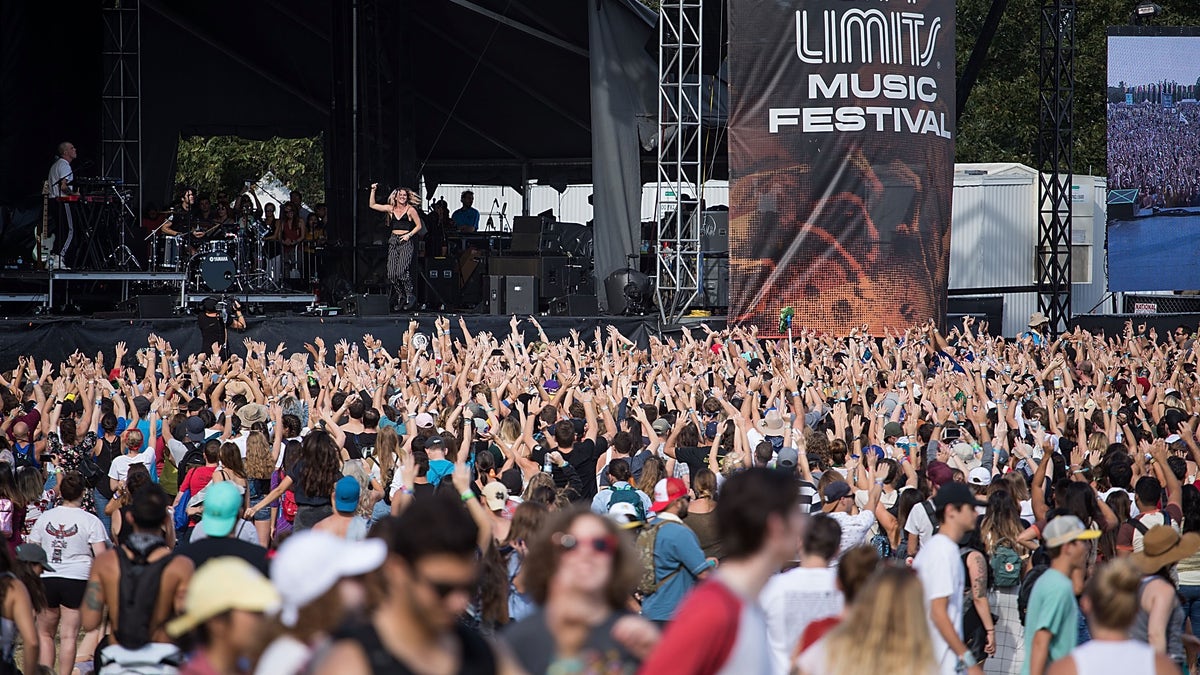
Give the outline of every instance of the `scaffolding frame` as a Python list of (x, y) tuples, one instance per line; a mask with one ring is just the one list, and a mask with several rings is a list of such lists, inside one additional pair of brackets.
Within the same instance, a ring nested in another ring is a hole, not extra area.
[(659, 7), (659, 56), (658, 63), (656, 195), (655, 289), (660, 318), (664, 325), (678, 323), (702, 290), (701, 218), (703, 133), (700, 107), (702, 103), (703, 0), (664, 0)]
[(140, 208), (140, 194), (142, 170), (141, 136), (140, 37), (140, 0), (105, 0), (102, 9), (102, 70), (104, 77), (101, 98), (101, 176), (118, 179), (124, 187), (132, 192), (131, 202)]

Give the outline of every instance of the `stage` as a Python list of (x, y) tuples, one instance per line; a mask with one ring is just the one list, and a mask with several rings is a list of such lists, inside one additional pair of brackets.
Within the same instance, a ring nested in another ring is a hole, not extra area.
[[(151, 332), (166, 339), (182, 354), (193, 354), (202, 348), (195, 317), (155, 319), (117, 319), (66, 317), (56, 318), (0, 319), (0, 371), (15, 368), (21, 355), (32, 355), (39, 361), (46, 358), (56, 365), (76, 350), (92, 356), (102, 349), (110, 366), (114, 343), (124, 340), (129, 348), (128, 362), (132, 364), (136, 350), (146, 346), (146, 338)], [(393, 350), (398, 345), (411, 320), (417, 320), (420, 332), (431, 335), (437, 313), (420, 313), (370, 317), (332, 316), (328, 317), (288, 316), (248, 317), (246, 331), (230, 331), (230, 346), (234, 353), (244, 354), (243, 339), (248, 337), (265, 343), (272, 349), (280, 342), (286, 343), (286, 353), (303, 351), (305, 343), (321, 336), (329, 349), (340, 339), (359, 344), (363, 335), (369, 333)], [(678, 328), (660, 330), (657, 314), (645, 316), (537, 317), (551, 341), (567, 337), (571, 328), (580, 332), (581, 338), (590, 340), (594, 329), (615, 326), (620, 333), (645, 348), (650, 335), (677, 332)], [(500, 337), (509, 335), (510, 316), (465, 315), (468, 329), (474, 334), (484, 330)], [(536, 329), (525, 318), (520, 327), (528, 343), (538, 339)], [(689, 320), (704, 321), (716, 331), (725, 326), (724, 316)], [(451, 319), (452, 339), (462, 340), (456, 314), (443, 314)]]

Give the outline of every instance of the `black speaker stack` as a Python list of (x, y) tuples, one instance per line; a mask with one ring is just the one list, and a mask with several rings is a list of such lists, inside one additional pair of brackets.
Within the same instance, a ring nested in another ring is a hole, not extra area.
[(592, 228), (577, 224), (556, 222), (546, 216), (520, 216), (514, 218), (512, 239), (506, 255), (489, 257), (488, 264), (489, 279), (485, 286), (488, 312), (492, 314), (535, 314), (547, 312), (553, 315), (574, 316), (594, 315), (598, 313), (594, 276)]

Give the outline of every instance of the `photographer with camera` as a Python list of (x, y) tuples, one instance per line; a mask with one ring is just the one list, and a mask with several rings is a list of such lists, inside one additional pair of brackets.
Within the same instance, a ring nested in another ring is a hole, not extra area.
[(236, 299), (226, 296), (220, 299), (211, 296), (204, 299), (197, 317), (204, 352), (211, 350), (217, 345), (221, 358), (228, 358), (228, 327), (240, 331), (246, 329), (246, 324), (241, 305)]

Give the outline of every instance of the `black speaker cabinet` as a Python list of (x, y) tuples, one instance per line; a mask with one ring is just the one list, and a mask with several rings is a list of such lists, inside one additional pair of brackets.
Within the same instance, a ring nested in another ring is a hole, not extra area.
[(511, 275), (522, 276), (537, 276), (541, 273), (540, 266), (540, 258), (532, 256), (498, 256), (489, 258), (488, 265), (489, 273), (496, 276), (507, 276)]
[(564, 256), (543, 256), (540, 260), (539, 270), (540, 288), (541, 298), (550, 298), (562, 296), (568, 294), (568, 271), (567, 267), (568, 259)]
[(532, 276), (513, 276), (505, 276), (505, 313), (512, 315), (532, 315), (538, 313), (539, 308), (538, 297), (537, 279)]
[(588, 317), (598, 315), (598, 304), (597, 297), (593, 294), (571, 294), (551, 301), (550, 314), (557, 316)]
[(426, 297), (427, 304), (435, 304), (451, 306), (457, 302), (459, 290), (456, 267), (458, 260), (451, 258), (434, 258), (427, 261), (425, 267), (425, 279), (428, 283), (427, 290), (431, 291)]
[(540, 216), (515, 216), (512, 220), (512, 232), (515, 234), (536, 234), (540, 236), (542, 232), (544, 219)]
[(496, 315), (501, 315), (505, 314), (505, 277), (496, 275), (488, 275), (487, 293), (488, 307), (489, 314)]
[(169, 318), (174, 316), (175, 303), (178, 299), (178, 295), (138, 295), (126, 301), (127, 310), (131, 311), (137, 318)]
[(375, 316), (385, 316), (389, 314), (389, 296), (385, 294), (358, 294), (347, 297), (342, 303), (347, 313), (358, 317)]

